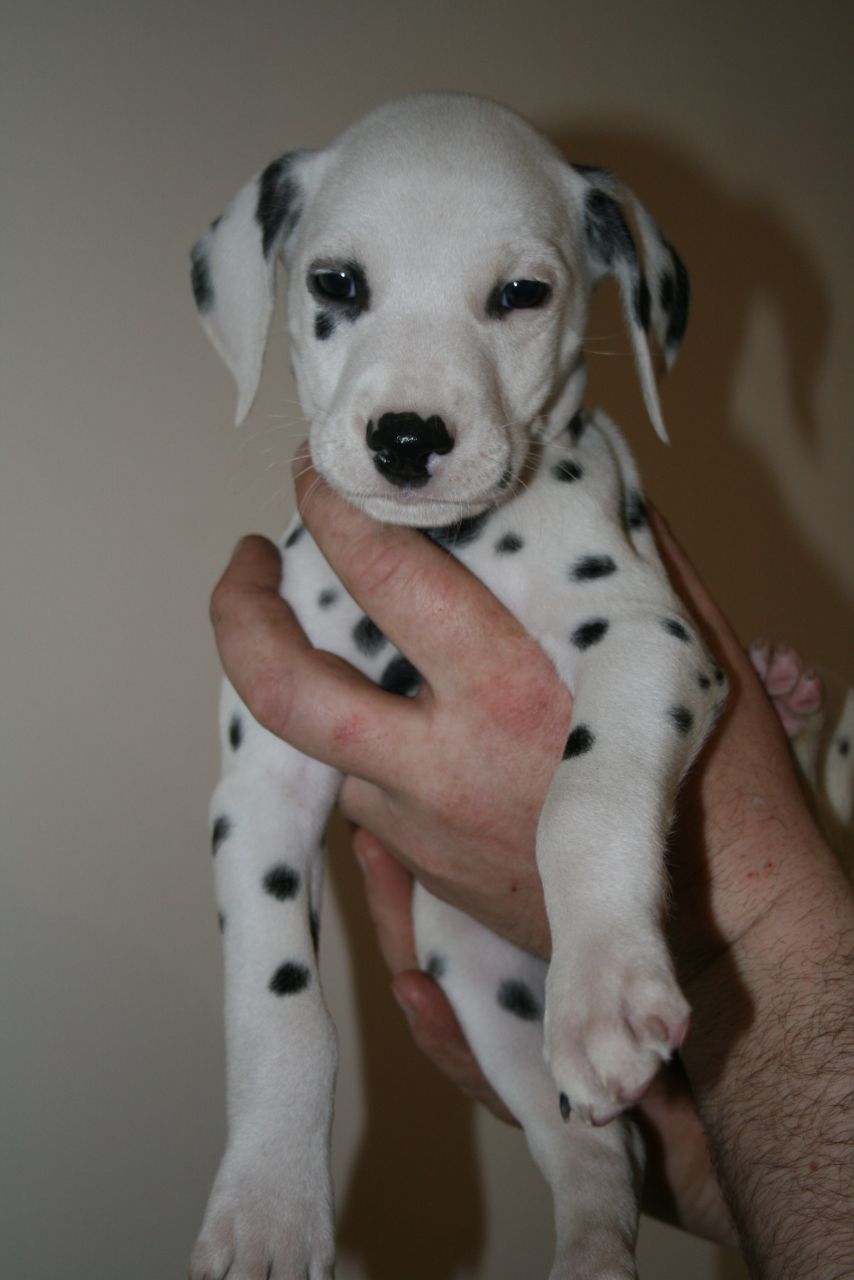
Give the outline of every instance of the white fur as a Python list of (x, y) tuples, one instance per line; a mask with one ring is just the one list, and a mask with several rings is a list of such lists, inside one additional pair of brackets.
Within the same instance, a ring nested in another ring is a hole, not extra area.
[[(641, 511), (635, 465), (616, 427), (601, 413), (586, 414), (577, 440), (566, 430), (584, 391), (583, 341), (590, 291), (607, 274), (621, 287), (645, 400), (654, 426), (664, 436), (647, 337), (633, 302), (641, 268), (649, 285), (652, 335), (669, 364), (678, 344), (660, 286), (675, 259), (651, 218), (611, 176), (575, 170), (527, 123), (495, 104), (449, 94), (408, 98), (377, 109), (322, 153), (301, 153), (288, 162), (288, 209), (271, 256), (264, 259), (257, 220), (259, 178), (244, 189), (195, 250), (205, 327), (238, 380), (240, 418), (254, 399), (273, 300), (276, 252), (286, 261), (291, 354), (315, 464), (330, 484), (376, 519), (431, 528), (488, 512), (478, 536), (454, 551), (534, 634), (576, 697), (573, 723), (594, 733), (593, 748), (558, 765), (541, 820), (537, 851), (553, 939), (553, 962), (546, 968), (421, 890), (414, 901), (419, 957), (445, 960), (442, 980), (484, 1069), (520, 1120), (554, 1196), (557, 1243), (551, 1280), (623, 1280), (632, 1275), (641, 1156), (637, 1135), (623, 1118), (596, 1129), (631, 1102), (684, 1035), (688, 1009), (677, 987), (662, 933), (665, 890), (663, 850), (676, 787), (721, 707), (724, 682), (671, 592)], [(309, 930), (309, 907), (319, 912), (323, 831), (341, 779), (331, 769), (303, 757), (258, 726), (227, 684), (221, 702), (225, 770), (211, 812), (232, 821), (216, 855), (217, 891), (225, 923), (230, 1138), (190, 1269), (193, 1280), (317, 1279), (331, 1275), (334, 1249), (328, 1157), (336, 1042), (319, 986)], [(314, 644), (339, 654), (378, 680), (395, 653), (388, 641), (367, 657), (353, 644), (352, 629), (361, 616), (305, 531), (286, 552), (286, 595)], [(442, 416), (455, 440), (451, 452), (429, 459), (430, 483), (413, 491), (393, 486), (378, 470), (365, 439), (368, 419), (403, 411)], [(318, 304), (305, 283), (312, 265), (358, 262), (370, 286), (370, 307), (354, 321), (339, 316), (332, 335), (319, 341), (314, 328)], [(599, 195), (632, 207), (643, 253), (602, 254), (584, 218)], [(551, 286), (548, 305), (494, 317), (485, 305), (496, 284), (523, 278)], [(300, 876), (300, 892), (281, 902), (261, 889), (268, 868), (281, 862)], [(274, 995), (268, 980), (285, 960), (304, 965), (310, 981), (299, 994)], [(522, 984), (545, 1019), (506, 1011), (496, 996), (507, 979)], [(602, 617), (609, 625), (604, 639), (583, 649), (570, 639), (580, 625)], [(615, 573), (575, 581), (572, 569), (589, 557), (611, 557)], [(521, 551), (499, 555), (495, 545), (509, 532), (525, 540)], [(584, 472), (578, 480), (558, 480), (553, 469), (571, 461)], [(235, 714), (245, 730), (237, 751), (228, 740)], [(341, 598), (323, 609), (318, 594), (335, 586)], [(571, 1122), (560, 1119), (559, 1093), (572, 1100)]]

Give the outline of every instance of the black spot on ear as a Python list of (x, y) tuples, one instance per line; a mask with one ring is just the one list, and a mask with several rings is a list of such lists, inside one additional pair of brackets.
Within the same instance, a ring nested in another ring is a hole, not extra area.
[(637, 256), (634, 241), (624, 216), (617, 202), (603, 191), (595, 188), (588, 193), (585, 201), (584, 220), (585, 233), (592, 253), (604, 266), (611, 268), (618, 257), (636, 262)]
[(439, 545), (447, 549), (453, 548), (458, 549), (470, 544), (478, 537), (492, 512), (488, 509), (482, 513), (468, 517), (448, 526), (427, 528), (421, 530), (426, 536)]
[(224, 932), (226, 924), (226, 917), (223, 912), (218, 912), (218, 922), (219, 930), (222, 934)]
[(295, 545), (303, 535), (305, 532), (305, 528), (302, 524), (298, 524), (285, 539), (284, 546), (287, 550)]
[(327, 588), (320, 592), (318, 596), (317, 601), (319, 607), (325, 609), (329, 608), (338, 599), (339, 595), (337, 590), (333, 588)]
[(282, 996), (300, 993), (309, 985), (310, 977), (310, 972), (304, 965), (293, 962), (286, 962), (277, 968), (269, 983), (269, 990), (278, 996)]
[(205, 313), (210, 310), (214, 302), (214, 292), (209, 267), (207, 254), (200, 241), (193, 248), (191, 252), (191, 283), (196, 306), (201, 313)]
[(324, 311), (320, 311), (315, 314), (314, 325), (314, 330), (316, 338), (321, 341), (329, 338), (335, 330), (335, 321), (333, 316), (328, 312)]
[(677, 705), (670, 708), (668, 714), (679, 732), (683, 735), (687, 735), (693, 727), (694, 721), (693, 713), (687, 708), (681, 705)]
[(255, 217), (262, 230), (262, 244), (264, 256), (269, 257), (282, 229), (286, 235), (293, 231), (301, 211), (298, 198), (298, 187), (292, 173), (293, 164), (300, 152), (290, 152), (269, 164), (261, 175)]
[(519, 551), (524, 545), (522, 538), (517, 534), (510, 532), (503, 535), (495, 544), (495, 551), (499, 554), (511, 554)]
[(681, 343), (687, 324), (690, 301), (690, 281), (687, 270), (672, 245), (662, 236), (662, 243), (670, 255), (672, 263), (672, 270), (663, 272), (659, 285), (659, 300), (662, 309), (668, 317), (668, 324), (665, 341), (667, 347), (671, 348)]
[(279, 863), (269, 869), (262, 880), (264, 890), (279, 901), (283, 901), (294, 898), (298, 893), (300, 886), (300, 874), (285, 863)]
[(437, 982), (441, 980), (447, 969), (447, 963), (446, 958), (435, 952), (431, 952), (428, 956), (424, 967), (424, 971)]
[(224, 841), (228, 838), (232, 831), (232, 823), (230, 818), (226, 815), (219, 815), (215, 820), (213, 824), (211, 836), (211, 845), (212, 853), (215, 855)]
[(600, 579), (611, 575), (617, 571), (617, 565), (610, 555), (591, 555), (582, 558), (576, 562), (570, 571), (570, 576), (573, 581), (581, 583)]
[(697, 678), (699, 687), (703, 690), (708, 690), (711, 686), (711, 680), (704, 672), (699, 672)]
[(235, 712), (231, 718), (228, 731), (229, 742), (233, 750), (237, 750), (242, 744), (244, 733), (243, 724), (239, 713)]
[(317, 955), (319, 950), (320, 928), (320, 923), (319, 916), (316, 910), (311, 908), (309, 912), (309, 927), (312, 944), (315, 955)]
[(561, 1116), (564, 1122), (568, 1122), (571, 1114), (571, 1107), (569, 1099), (566, 1093), (561, 1092), (559, 1096), (559, 1104)]
[(690, 633), (683, 623), (675, 618), (666, 617), (661, 620), (661, 624), (664, 630), (674, 637), (687, 644), (691, 644), (691, 637)]
[(551, 473), (554, 478), (563, 482), (573, 482), (582, 478), (583, 474), (583, 469), (578, 463), (570, 459), (564, 459), (552, 467)]
[(850, 747), (850, 743), (848, 737), (843, 737), (838, 740), (837, 747), (838, 754), (843, 757), (847, 757), (849, 755)]
[(562, 759), (566, 760), (587, 753), (592, 749), (595, 740), (592, 732), (587, 725), (579, 725), (570, 732), (564, 750)]
[(373, 656), (379, 652), (387, 642), (386, 638), (377, 626), (367, 615), (363, 615), (352, 631), (353, 638), (359, 651), (366, 656)]
[(582, 410), (580, 408), (573, 416), (567, 425), (567, 429), (571, 440), (574, 446), (578, 444), (587, 425), (586, 418)]
[(421, 675), (409, 660), (402, 655), (398, 655), (390, 661), (380, 677), (379, 684), (385, 691), (404, 696), (410, 696), (414, 694), (423, 682)]
[(497, 996), (498, 1003), (501, 1008), (524, 1021), (539, 1021), (542, 1017), (542, 1008), (534, 994), (526, 984), (520, 980), (510, 979), (501, 983), (498, 989)]
[(587, 621), (578, 626), (573, 632), (571, 638), (573, 645), (583, 651), (600, 642), (609, 629), (609, 622), (603, 618), (595, 618)]
[(649, 330), (651, 315), (651, 300), (649, 288), (645, 277), (641, 274), (636, 282), (633, 292), (633, 313), (635, 321), (645, 332)]
[(632, 489), (627, 492), (624, 501), (624, 521), (630, 531), (637, 531), (647, 526), (649, 522), (648, 512), (644, 498), (640, 491), (636, 489)]

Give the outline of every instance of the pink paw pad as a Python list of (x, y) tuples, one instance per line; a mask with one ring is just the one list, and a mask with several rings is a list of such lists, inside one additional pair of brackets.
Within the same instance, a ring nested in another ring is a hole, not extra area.
[(790, 738), (794, 738), (806, 728), (811, 728), (816, 715), (822, 710), (824, 692), (821, 679), (814, 671), (805, 668), (803, 661), (796, 650), (788, 646), (774, 645), (764, 641), (757, 641), (750, 647), (749, 656), (772, 702), (785, 731)]

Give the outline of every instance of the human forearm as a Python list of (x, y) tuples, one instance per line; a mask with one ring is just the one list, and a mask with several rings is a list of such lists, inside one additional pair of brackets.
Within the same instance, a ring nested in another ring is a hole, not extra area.
[(820, 837), (806, 829), (785, 836), (798, 844), (785, 852), (795, 863), (789, 882), (769, 909), (735, 943), (689, 982), (687, 992), (694, 1008), (693, 1030), (684, 1050), (684, 1060), (720, 1176), (753, 1275), (764, 1280), (843, 1280), (850, 1275), (854, 1249), (854, 1175), (854, 897)]

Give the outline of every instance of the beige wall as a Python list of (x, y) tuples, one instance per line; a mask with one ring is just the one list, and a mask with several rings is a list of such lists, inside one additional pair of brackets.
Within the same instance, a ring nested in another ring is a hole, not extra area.
[[(852, 677), (851, 192), (843, 166), (851, 126), (850, 15), (844, 3), (647, 0), (491, 2), (133, 3), (127, 0), (3, 3), (2, 462), (0, 466), (3, 910), (2, 1194), (2, 1274), (13, 1280), (170, 1280), (181, 1275), (223, 1139), (219, 953), (206, 836), (206, 800), (216, 772), (216, 663), (206, 621), (206, 594), (238, 533), (282, 527), (290, 500), (286, 458), (301, 429), (279, 337), (256, 410), (240, 436), (231, 429), (232, 388), (197, 326), (185, 275), (186, 248), (241, 181), (289, 143), (320, 143), (374, 101), (415, 88), (458, 88), (508, 100), (567, 145), (574, 158), (612, 165), (638, 187), (682, 250), (696, 281), (694, 326), (664, 399), (675, 447), (665, 452), (642, 423), (624, 338), (608, 301), (594, 315), (593, 384), (636, 441), (650, 485), (744, 634), (785, 635)], [(547, 1272), (549, 1210), (518, 1136), (473, 1113), (412, 1051), (364, 921), (358, 880), (345, 854), (332, 877), (337, 906), (326, 918), (323, 961), (344, 1044), (335, 1155), (342, 1223), (342, 1280), (514, 1280)], [(643, 1275), (718, 1280), (738, 1274), (708, 1249), (651, 1229), (643, 1242)]]

